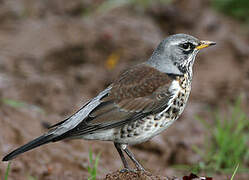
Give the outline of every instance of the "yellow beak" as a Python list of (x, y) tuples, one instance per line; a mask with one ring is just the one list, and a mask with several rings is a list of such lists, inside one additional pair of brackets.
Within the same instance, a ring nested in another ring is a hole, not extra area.
[(206, 48), (208, 47), (216, 44), (216, 42), (210, 41), (200, 41), (200, 45), (199, 45), (195, 48), (199, 50), (201, 49)]

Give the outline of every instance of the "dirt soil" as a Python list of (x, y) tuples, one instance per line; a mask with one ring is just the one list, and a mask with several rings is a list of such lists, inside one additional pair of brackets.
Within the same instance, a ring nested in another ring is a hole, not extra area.
[[(131, 147), (132, 151), (148, 171), (161, 177), (181, 177), (191, 173), (173, 168), (173, 165), (187, 165), (196, 164), (202, 159), (191, 147), (196, 146), (202, 147), (207, 133), (201, 123), (195, 119), (196, 114), (211, 122), (210, 109), (218, 108), (226, 114), (227, 101), (233, 101), (241, 94), (243, 98), (243, 106), (249, 115), (249, 32), (238, 22), (216, 12), (211, 8), (209, 0), (177, 0), (169, 4), (154, 4), (146, 9), (125, 5), (114, 9), (95, 11), (96, 7), (104, 0), (76, 0), (72, 1), (64, 0), (45, 0), (41, 1), (23, 0), (0, 0), (0, 96), (2, 100), (0, 104), (0, 158), (12, 150), (47, 131), (42, 124), (53, 124), (64, 119), (81, 107), (84, 103), (106, 87), (126, 68), (146, 60), (160, 41), (170, 34), (185, 33), (193, 35), (201, 39), (216, 41), (218, 46), (203, 51), (198, 55), (194, 69), (194, 75), (192, 91), (187, 107), (179, 120), (162, 134), (145, 143)], [(30, 176), (45, 180), (70, 180), (87, 179), (88, 155), (90, 148), (96, 154), (101, 153), (98, 171), (98, 179), (116, 179), (109, 174), (122, 168), (120, 159), (112, 143), (92, 141), (75, 140), (49, 144), (26, 153), (12, 161), (9, 180), (26, 180)], [(230, 175), (218, 174), (213, 174), (214, 179), (227, 180)], [(8, 163), (0, 162), (0, 177), (2, 178)], [(238, 180), (248, 180), (248, 174), (239, 173)]]
[(190, 173), (192, 174), (182, 177), (184, 178), (170, 177), (165, 177), (153, 175), (152, 173), (148, 172), (145, 171), (145, 172), (140, 171), (136, 172), (122, 172), (118, 171), (116, 172), (112, 172), (114, 173), (107, 174), (104, 180), (118, 180), (122, 179), (127, 180), (212, 180), (212, 178), (208, 177), (198, 177), (197, 175)]

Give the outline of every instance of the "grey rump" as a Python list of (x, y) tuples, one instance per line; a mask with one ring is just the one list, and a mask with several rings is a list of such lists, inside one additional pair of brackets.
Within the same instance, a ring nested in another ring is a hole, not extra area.
[(3, 158), (3, 162), (13, 159), (18, 155), (29, 150), (50, 142), (54, 142), (65, 139), (74, 139), (81, 138), (91, 140), (98, 140), (113, 141), (121, 158), (126, 170), (130, 169), (124, 156), (123, 151), (128, 155), (135, 164), (138, 170), (144, 170), (135, 158), (133, 154), (128, 150), (127, 145), (131, 145), (144, 142), (163, 131), (176, 120), (183, 111), (189, 96), (191, 88), (192, 76), (192, 69), (196, 55), (200, 49), (216, 43), (208, 41), (201, 41), (189, 35), (181, 34), (177, 34), (168, 37), (159, 44), (147, 62), (137, 65), (124, 73), (106, 89), (94, 98), (86, 103), (80, 110), (67, 119), (52, 126), (50, 131), (17, 149), (12, 152)]

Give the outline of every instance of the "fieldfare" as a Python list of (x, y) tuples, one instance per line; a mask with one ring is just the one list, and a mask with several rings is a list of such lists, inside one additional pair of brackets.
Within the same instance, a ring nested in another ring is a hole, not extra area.
[(167, 128), (182, 114), (188, 99), (191, 90), (192, 74), (192, 68), (197, 54), (199, 50), (217, 43), (208, 41), (201, 41), (192, 36), (184, 34), (177, 34), (168, 37), (161, 42), (147, 61), (132, 68), (124, 73), (108, 87), (86, 103), (81, 109), (67, 119), (52, 126), (50, 131), (15, 150), (3, 158), (3, 161), (8, 161), (20, 154), (37, 147), (50, 142), (56, 142), (65, 139), (77, 139), (113, 141), (123, 163), (125, 170), (131, 170), (124, 156), (123, 151), (133, 162), (138, 170), (144, 170), (141, 164), (137, 161), (132, 153), (128, 150), (127, 146), (144, 142), (157, 135)]

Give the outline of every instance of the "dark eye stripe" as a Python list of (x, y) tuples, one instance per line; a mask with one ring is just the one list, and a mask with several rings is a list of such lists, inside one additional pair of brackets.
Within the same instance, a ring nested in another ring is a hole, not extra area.
[(184, 49), (194, 49), (195, 48), (195, 44), (194, 46), (193, 44), (188, 42), (189, 43), (184, 43), (179, 45)]
[(195, 47), (195, 45), (189, 42), (181, 44), (180, 43), (180, 47), (183, 49), (183, 53), (186, 54), (192, 53)]

